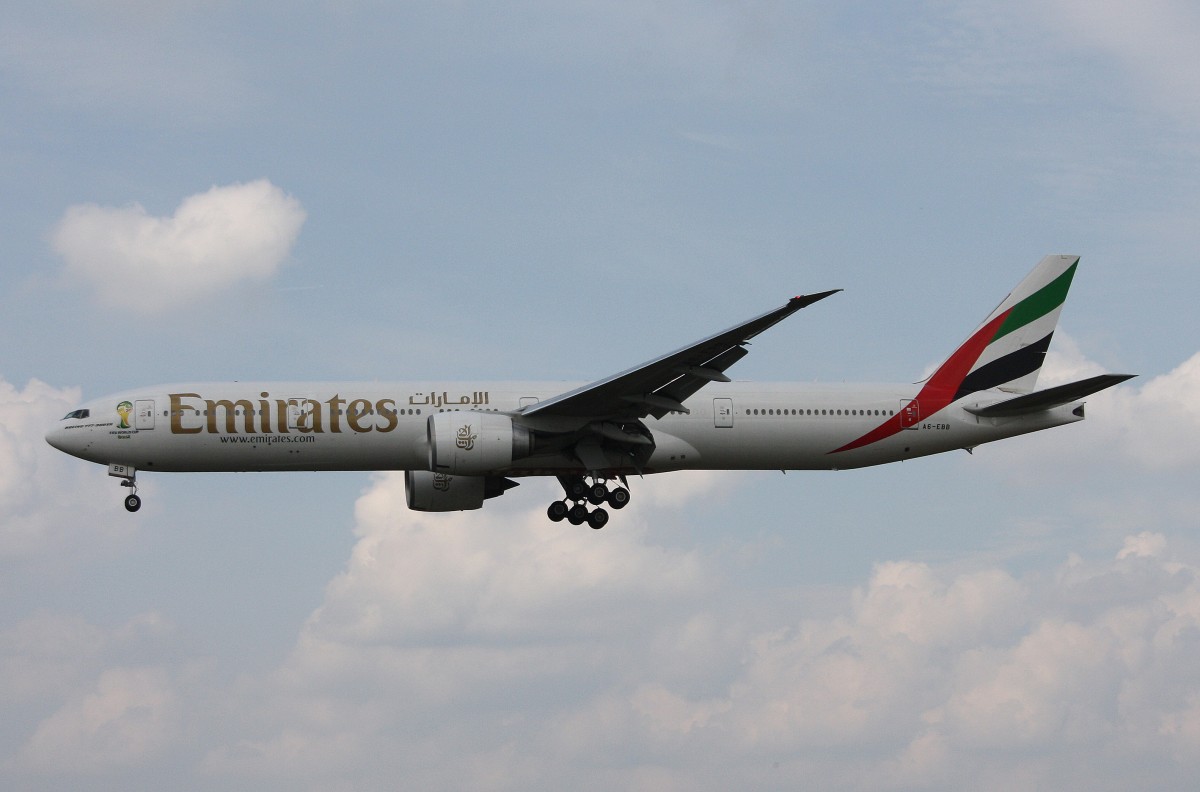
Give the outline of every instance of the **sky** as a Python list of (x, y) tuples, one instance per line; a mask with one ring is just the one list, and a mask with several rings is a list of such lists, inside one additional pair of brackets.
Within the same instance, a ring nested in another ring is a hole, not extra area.
[[(1200, 401), (1200, 222), (1200, 10), (1184, 0), (1016, 0), (1012, 2), (260, 2), (51, 0), (10, 4), (0, 22), (0, 786), (18, 790), (765, 789), (1176, 789), (1200, 774)], [(748, 380), (913, 382), (953, 349), (1044, 254), (1083, 257), (1040, 384), (1109, 371), (1141, 376), (1088, 400), (1088, 421), (962, 453), (844, 473), (681, 473), (632, 481), (633, 502), (600, 532), (545, 520), (557, 483), (532, 480), (476, 512), (425, 515), (406, 510), (401, 473), (144, 474), (141, 512), (126, 514), (115, 479), (44, 444), (46, 427), (85, 400), (150, 383), (215, 380), (599, 379), (782, 304), (792, 294), (845, 289), (763, 334), (731, 374)]]

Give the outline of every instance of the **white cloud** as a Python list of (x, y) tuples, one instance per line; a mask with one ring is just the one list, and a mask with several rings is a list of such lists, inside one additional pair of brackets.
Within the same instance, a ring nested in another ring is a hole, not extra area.
[[(883, 563), (834, 618), (791, 620), (777, 611), (778, 629), (744, 639), (745, 661), (720, 694), (696, 699), (651, 663), (634, 641), (618, 654), (600, 648), (598, 659), (615, 666), (590, 685), (581, 670), (563, 662), (557, 641), (532, 652), (502, 640), (475, 651), (394, 637), (377, 642), (340, 643), (317, 664), (310, 644), (298, 646), (275, 706), (287, 714), (276, 736), (216, 749), (206, 765), (212, 773), (300, 779), (365, 778), (372, 789), (394, 772), (443, 786), (491, 781), (494, 788), (516, 788), (533, 767), (549, 785), (581, 781), (575, 768), (584, 761), (598, 769), (591, 785), (627, 787), (646, 777), (691, 788), (725, 788), (738, 781), (793, 786), (819, 770), (833, 788), (958, 787), (979, 777), (984, 788), (1003, 786), (1001, 772), (1032, 778), (1043, 786), (1088, 788), (1138, 780), (1159, 787), (1186, 777), (1200, 760), (1200, 675), (1190, 666), (1200, 619), (1199, 566), (1129, 557), (1105, 561), (1069, 560), (1070, 574), (1016, 579), (996, 568), (956, 576), (908, 562)], [(1083, 589), (1106, 577), (1128, 584), (1121, 599), (1094, 606)], [(397, 735), (416, 747), (378, 754)], [(1076, 751), (1096, 757), (1092, 767), (1079, 771)], [(598, 666), (576, 653), (575, 662), (594, 673)], [(423, 699), (436, 688), (437, 707)]]
[(0, 559), (16, 557), (70, 555), (96, 548), (97, 543), (109, 542), (131, 536), (137, 523), (116, 514), (121, 498), (100, 467), (75, 460), (50, 447), (43, 438), (47, 429), (80, 402), (78, 388), (58, 389), (33, 379), (22, 390), (0, 378)]
[[(472, 752), (484, 749), (496, 717), (514, 717), (524, 733), (538, 717), (557, 711), (557, 692), (576, 679), (585, 690), (621, 674), (630, 644), (646, 646), (633, 653), (657, 652), (658, 621), (674, 625), (700, 601), (706, 601), (717, 580), (696, 554), (650, 544), (647, 515), (677, 499), (673, 490), (700, 487), (705, 477), (684, 475), (638, 488), (636, 500), (605, 531), (548, 522), (543, 509), (492, 501), (487, 512), (429, 515), (407, 511), (401, 474), (381, 474), (355, 507), (359, 538), (345, 571), (327, 586), (324, 601), (307, 622), (292, 655), (268, 687), (288, 722), (276, 735), (215, 748), (205, 762), (210, 773), (325, 779), (382, 752), (389, 757), (369, 772), (386, 774), (394, 767), (410, 778), (421, 778), (424, 752), (450, 750), (463, 758), (457, 777), (470, 787), (496, 771)], [(700, 619), (679, 628), (685, 644), (698, 648), (711, 641)], [(489, 712), (459, 725), (442, 714), (477, 706)], [(413, 735), (411, 747), (383, 749), (384, 735), (396, 732)], [(450, 732), (444, 746), (431, 744), (425, 729)], [(672, 648), (668, 662), (684, 666), (690, 663)], [(404, 716), (397, 720), (394, 707), (403, 700)], [(455, 741), (476, 745), (465, 752)]]
[(175, 739), (179, 724), (179, 703), (165, 669), (151, 667), (118, 667), (103, 672), (92, 691), (67, 703), (41, 723), (22, 750), (20, 757), (22, 763), (32, 769), (57, 773), (89, 773), (125, 766), (143, 765), (160, 753)]
[(1054, 335), (1053, 342), (1044, 362), (1043, 368), (1038, 380), (1038, 386), (1042, 388), (1055, 386), (1106, 373), (1106, 369), (1085, 355), (1075, 340), (1060, 329)]
[(78, 675), (103, 652), (107, 637), (104, 631), (79, 617), (56, 613), (42, 612), (34, 614), (10, 628), (0, 632), (0, 700), (10, 709), (19, 701), (55, 693), (68, 688), (77, 681)]
[(487, 687), (510, 678), (525, 686), (530, 664), (561, 674), (575, 665), (595, 662), (588, 655), (610, 639), (645, 631), (649, 614), (678, 607), (707, 588), (702, 562), (693, 554), (645, 545), (645, 527), (632, 506), (620, 514), (623, 530), (597, 534), (588, 528), (549, 523), (540, 507), (532, 511), (506, 509), (495, 503), (491, 512), (430, 515), (407, 512), (401, 474), (383, 474), (358, 502), (356, 510), (359, 537), (346, 570), (328, 585), (324, 602), (304, 627), (298, 648), (282, 677), (287, 684), (316, 679), (340, 680), (349, 671), (364, 684), (404, 693), (410, 707), (436, 707), (462, 696), (464, 691)]
[[(1048, 453), (1098, 461), (1134, 462), (1149, 470), (1180, 470), (1200, 465), (1200, 405), (1194, 397), (1200, 387), (1200, 356), (1200, 351), (1169, 372), (1154, 377), (1137, 379), (1087, 398), (1087, 431), (1076, 433), (1069, 445), (1053, 442), (1054, 431), (1039, 443)], [(1103, 373), (1106, 369), (1085, 357), (1073, 341), (1059, 332), (1055, 337), (1054, 347), (1047, 357), (1044, 380), (1039, 385), (1045, 387)]]
[[(631, 719), (641, 738), (666, 746), (675, 737), (693, 745), (692, 760), (730, 765), (729, 781), (758, 758), (797, 761), (795, 783), (823, 763), (833, 787), (1003, 786), (996, 772), (1036, 779), (1035, 787), (1088, 788), (1099, 780), (1109, 787), (1136, 779), (1152, 788), (1182, 777), (1200, 761), (1200, 745), (1193, 730), (1200, 673), (1186, 664), (1195, 649), (1200, 587), (1200, 566), (1158, 558), (1121, 558), (1105, 561), (1068, 560), (1069, 574), (1016, 579), (996, 568), (957, 576), (907, 562), (881, 564), (840, 617), (807, 620), (752, 639), (748, 663), (723, 696), (690, 701), (664, 683), (637, 694), (626, 705), (641, 717)], [(1098, 603), (1089, 588), (1120, 582), (1121, 595)], [(1094, 763), (1078, 776), (1073, 756), (1082, 749)], [(1176, 739), (1169, 747), (1154, 747), (1164, 730)], [(819, 755), (832, 750), (841, 760), (825, 763)], [(1163, 536), (1150, 539), (1165, 552)]]
[[(1128, 537), (1104, 560), (1072, 555), (1055, 570), (1034, 570), (1020, 577), (995, 565), (959, 571), (906, 560), (883, 562), (827, 616), (806, 615), (804, 589), (777, 600), (734, 590), (717, 573), (720, 562), (653, 544), (652, 526), (672, 507), (666, 504), (623, 514), (602, 532), (549, 524), (539, 511), (493, 502), (485, 513), (431, 516), (405, 512), (399, 476), (383, 475), (366, 491), (356, 507), (359, 539), (347, 568), (328, 587), (287, 662), (264, 684), (253, 683), (256, 731), (212, 748), (203, 765), (215, 779), (258, 778), (321, 789), (340, 782), (360, 788), (384, 788), (400, 775), (420, 785), (519, 788), (530, 786), (691, 788), (800, 787), (817, 774), (832, 788), (1001, 788), (1015, 776), (1045, 787), (1171, 786), (1200, 766), (1200, 677), (1192, 662), (1200, 633), (1200, 559), (1184, 557), (1165, 535), (1148, 532)], [(1081, 772), (1079, 755), (1094, 757)]]
[(139, 204), (124, 208), (112, 208), (89, 204), (69, 207), (53, 233), (53, 248), (65, 259), (67, 277), (87, 283), (104, 304), (147, 313), (159, 312), (245, 284), (261, 282), (273, 277), (284, 263), (306, 217), (299, 202), (265, 179), (220, 187), (184, 199), (171, 217), (152, 217)]
[[(148, 664), (149, 657), (163, 650), (174, 629), (161, 615), (151, 612), (137, 615), (114, 627), (102, 627), (75, 615), (40, 609), (0, 631), (0, 707), (5, 713), (6, 732), (0, 744), (0, 776), (12, 787), (37, 788), (34, 778), (53, 779), (66, 775), (120, 772), (128, 767), (142, 766), (176, 740), (180, 700), (171, 673), (165, 666)], [(167, 657), (178, 657), (177, 651), (166, 649)]]

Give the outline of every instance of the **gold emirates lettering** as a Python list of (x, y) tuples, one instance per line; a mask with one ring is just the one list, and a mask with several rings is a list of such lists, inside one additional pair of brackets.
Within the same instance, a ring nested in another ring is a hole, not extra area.
[[(196, 393), (170, 393), (170, 429), (172, 434), (199, 434), (205, 432), (213, 434), (298, 433), (324, 433), (326, 425), (330, 433), (343, 433), (343, 407), (345, 407), (345, 425), (352, 433), (391, 432), (397, 428), (399, 423), (395, 399), (386, 398), (373, 402), (365, 398), (345, 399), (338, 394), (323, 402), (308, 398), (271, 399), (269, 393), (263, 391), (257, 403), (248, 399), (207, 399)], [(185, 417), (203, 416), (203, 421), (185, 421)]]

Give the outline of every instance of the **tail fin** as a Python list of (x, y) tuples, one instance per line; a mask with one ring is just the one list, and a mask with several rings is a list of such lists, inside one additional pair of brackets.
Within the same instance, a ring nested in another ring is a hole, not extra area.
[(1078, 256), (1052, 255), (1044, 258), (988, 317), (983, 323), (936, 371), (927, 382), (926, 389), (941, 391), (953, 401), (976, 391), (998, 389), (1017, 394), (1029, 393), (1033, 390), (1079, 260)]

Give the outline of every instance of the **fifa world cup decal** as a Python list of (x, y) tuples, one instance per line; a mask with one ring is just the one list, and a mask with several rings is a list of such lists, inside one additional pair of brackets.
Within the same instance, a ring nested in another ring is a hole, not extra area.
[(133, 411), (133, 404), (128, 401), (123, 401), (116, 406), (116, 411), (119, 418), (118, 429), (128, 429), (132, 428), (129, 422), (129, 418)]

